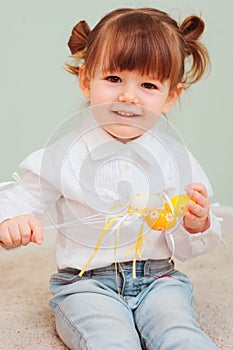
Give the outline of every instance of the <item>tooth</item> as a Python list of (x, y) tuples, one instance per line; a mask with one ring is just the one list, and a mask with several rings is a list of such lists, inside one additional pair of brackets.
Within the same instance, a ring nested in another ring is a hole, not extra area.
[(129, 112), (118, 111), (118, 114), (125, 116), (133, 116), (136, 114)]

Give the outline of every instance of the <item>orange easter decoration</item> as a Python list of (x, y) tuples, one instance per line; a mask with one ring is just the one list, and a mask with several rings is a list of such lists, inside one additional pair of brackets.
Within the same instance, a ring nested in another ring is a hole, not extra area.
[(176, 225), (176, 217), (172, 214), (171, 210), (165, 210), (155, 209), (151, 210), (145, 209), (143, 213), (143, 217), (147, 224), (152, 230), (163, 231), (170, 229)]
[(192, 200), (191, 200), (189, 196), (185, 195), (178, 195), (170, 199), (171, 202), (173, 206), (174, 210), (174, 214), (179, 217), (183, 216), (187, 210), (188, 204), (190, 202), (196, 203)]

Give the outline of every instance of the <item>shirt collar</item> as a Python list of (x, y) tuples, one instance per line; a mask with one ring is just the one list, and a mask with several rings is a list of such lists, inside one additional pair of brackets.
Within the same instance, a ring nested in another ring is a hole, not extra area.
[(152, 165), (156, 162), (156, 158), (154, 157), (152, 152), (151, 145), (156, 139), (154, 136), (153, 128), (134, 140), (130, 141), (125, 144), (117, 140), (112, 137), (102, 128), (101, 128), (94, 119), (88, 121), (88, 126), (85, 133), (83, 133), (83, 139), (93, 160), (98, 160), (109, 157), (117, 153), (121, 153), (123, 151), (127, 148), (130, 148), (134, 153), (138, 154), (140, 158)]
[(83, 136), (84, 141), (93, 160), (97, 160), (108, 157), (120, 151), (124, 146), (125, 145), (118, 141), (113, 138), (99, 126), (96, 126), (86, 132)]

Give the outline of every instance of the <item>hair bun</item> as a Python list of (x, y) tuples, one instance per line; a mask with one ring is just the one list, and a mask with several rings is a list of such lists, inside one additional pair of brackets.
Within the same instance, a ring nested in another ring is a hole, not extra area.
[(203, 32), (205, 27), (205, 23), (204, 22), (200, 17), (196, 16), (189, 16), (184, 20), (180, 26), (180, 29), (182, 33), (186, 40), (196, 40), (200, 37)]
[(78, 22), (74, 28), (73, 29), (70, 37), (68, 43), (68, 45), (72, 54), (74, 54), (78, 52), (79, 51), (83, 51), (86, 46), (88, 36), (91, 31), (90, 27), (89, 26), (86, 21), (82, 20), (83, 21)]

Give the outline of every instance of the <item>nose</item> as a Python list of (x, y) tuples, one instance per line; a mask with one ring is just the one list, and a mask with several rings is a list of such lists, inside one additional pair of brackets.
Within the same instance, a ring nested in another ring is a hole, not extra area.
[(136, 89), (132, 87), (127, 87), (129, 86), (125, 87), (123, 91), (122, 90), (119, 96), (119, 102), (124, 102), (134, 104), (138, 104), (139, 102), (139, 101), (138, 97), (136, 93)]

